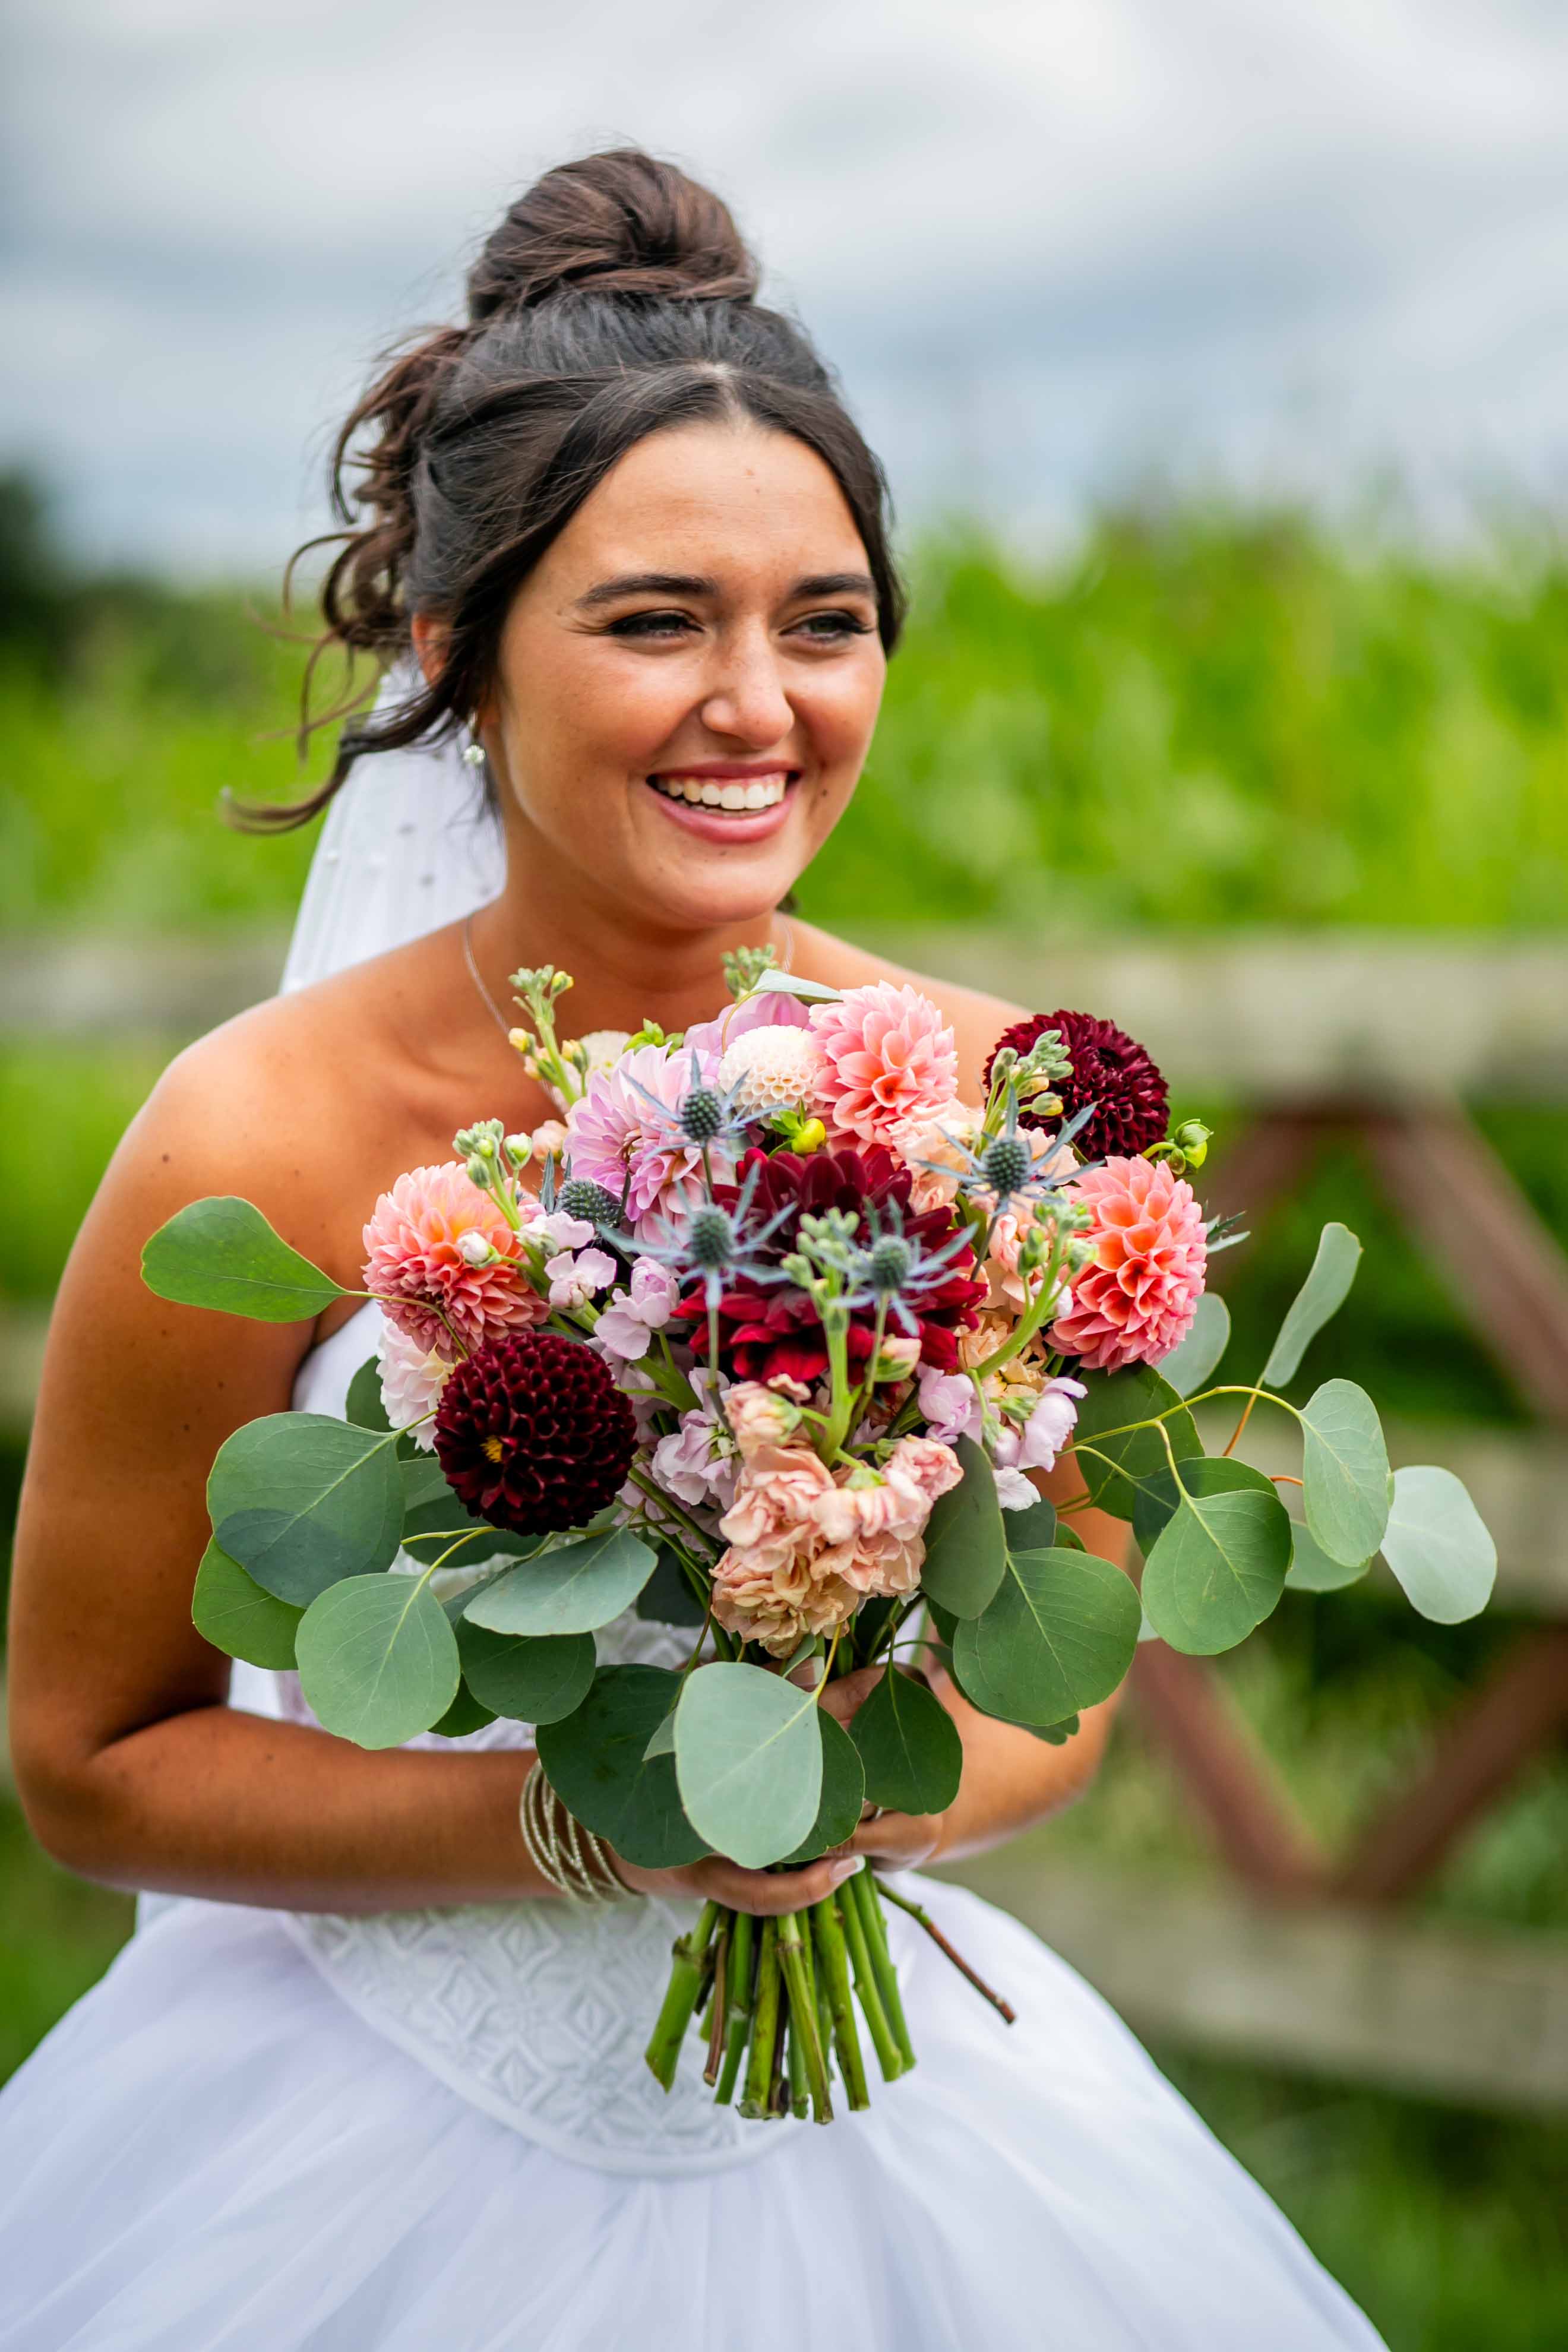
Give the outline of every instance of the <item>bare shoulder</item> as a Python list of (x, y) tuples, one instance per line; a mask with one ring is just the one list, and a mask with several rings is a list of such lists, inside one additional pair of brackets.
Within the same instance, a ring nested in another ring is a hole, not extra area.
[(972, 1097), (979, 1089), (982, 1071), (1004, 1029), (1027, 1015), (1029, 1008), (946, 980), (912, 971), (797, 919), (795, 964), (799, 970), (833, 986), (850, 987), (883, 980), (913, 987), (934, 1001), (953, 1028), (960, 1063), (962, 1089)]

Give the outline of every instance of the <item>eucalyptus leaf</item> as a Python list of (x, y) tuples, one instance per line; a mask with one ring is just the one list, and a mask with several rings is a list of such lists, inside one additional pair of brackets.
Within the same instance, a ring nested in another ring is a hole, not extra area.
[(1205, 1291), (1198, 1300), (1194, 1320), (1185, 1338), (1158, 1366), (1159, 1376), (1180, 1396), (1186, 1399), (1204, 1387), (1225, 1355), (1231, 1336), (1231, 1318), (1224, 1298), (1214, 1291)]
[(1380, 1549), (1388, 1521), (1392, 1485), (1382, 1430), (1372, 1400), (1354, 1383), (1337, 1379), (1321, 1385), (1303, 1410), (1303, 1510), (1308, 1527), (1326, 1556), (1349, 1567), (1365, 1560)]
[(1287, 1588), (1325, 1593), (1346, 1588), (1365, 1575), (1372, 1563), (1370, 1559), (1348, 1565), (1331, 1559), (1319, 1546), (1309, 1528), (1300, 1521), (1292, 1521), (1292, 1560), (1286, 1578)]
[(550, 1780), (569, 1811), (628, 1862), (646, 1869), (675, 1868), (701, 1858), (710, 1849), (686, 1819), (679, 1793), (674, 1759), (667, 1756), (646, 1759), (647, 1741), (670, 1710), (679, 1677), (671, 1671), (637, 1664), (600, 1669), (584, 1698), (570, 1715), (538, 1728), (537, 1753)]
[(816, 1817), (821, 1787), (822, 1756), (814, 1696), (782, 1677), (744, 1663), (714, 1662), (688, 1675), (677, 1706), (675, 1762), (680, 1796), (689, 1822), (709, 1844), (746, 1868), (763, 1869), (789, 1853), (805, 1839)]
[[(1249, 1489), (1272, 1497), (1276, 1493), (1272, 1482), (1257, 1468), (1225, 1456), (1196, 1456), (1178, 1464), (1181, 1491), (1203, 1496)], [(1178, 1483), (1168, 1468), (1148, 1483), (1137, 1498), (1132, 1521), (1135, 1538), (1146, 1559), (1178, 1506)]]
[(1194, 1492), (1185, 1492), (1148, 1555), (1142, 1587), (1142, 1608), (1167, 1645), (1186, 1654), (1209, 1655), (1231, 1648), (1274, 1610), (1282, 1590), (1291, 1550), (1291, 1521), (1270, 1486), (1216, 1483), (1203, 1474), (1233, 1473), (1243, 1465), (1202, 1462), (1192, 1465)]
[(192, 1600), (192, 1620), (197, 1631), (213, 1645), (231, 1656), (271, 1671), (290, 1671), (295, 1665), (295, 1634), (304, 1612), (279, 1600), (267, 1591), (213, 1540), (209, 1542), (198, 1568)]
[(1495, 1544), (1462, 1482), (1449, 1471), (1436, 1465), (1403, 1467), (1394, 1473), (1393, 1501), (1382, 1544), (1383, 1557), (1415, 1608), (1428, 1620), (1442, 1623), (1460, 1622), (1479, 1613), (1490, 1597), (1498, 1567)]
[(1162, 1415), (1171, 1451), (1178, 1460), (1198, 1456), (1203, 1450), (1195, 1425), (1174, 1389), (1148, 1367), (1136, 1367), (1111, 1375), (1088, 1374), (1074, 1431), (1072, 1455), (1094, 1504), (1121, 1519), (1131, 1519), (1140, 1490), (1169, 1469), (1170, 1454), (1158, 1427), (1128, 1428), (1124, 1426)]
[(629, 1609), (653, 1571), (654, 1549), (624, 1527), (539, 1553), (483, 1589), (465, 1612), (470, 1621), (494, 1632), (536, 1635), (592, 1633)]
[(804, 1841), (784, 1859), (788, 1866), (800, 1867), (847, 1842), (860, 1820), (867, 1795), (861, 1761), (856, 1742), (827, 1709), (818, 1705), (816, 1713), (822, 1751), (822, 1781), (816, 1818)]
[(985, 1612), (957, 1626), (952, 1645), (955, 1679), (973, 1704), (992, 1716), (1032, 1727), (1049, 1726), (1111, 1695), (1133, 1659), (1140, 1620), (1139, 1596), (1129, 1579), (1110, 1562), (1089, 1553), (1057, 1547), (1041, 1552), (1010, 1555), (1003, 1582)]
[(595, 1647), (592, 1634), (533, 1637), (498, 1633), (459, 1616), (455, 1629), (465, 1680), (472, 1694), (495, 1715), (537, 1725), (559, 1720), (580, 1706), (593, 1681), (595, 1668)]
[(1041, 1497), (1022, 1510), (1007, 1510), (1003, 1523), (1005, 1540), (1010, 1552), (1021, 1552), (1050, 1549), (1061, 1539), (1057, 1511), (1050, 1500)]
[(666, 1543), (657, 1545), (655, 1568), (636, 1599), (636, 1613), (642, 1620), (671, 1625), (694, 1628), (705, 1622), (705, 1609), (692, 1589), (677, 1553)]
[(438, 1460), (419, 1451), (400, 1462), (405, 1513), (401, 1535), (401, 1547), (422, 1566), (431, 1566), (450, 1552), (450, 1566), (468, 1568), (497, 1556), (527, 1559), (538, 1552), (543, 1538), (498, 1528), (470, 1515), (447, 1479)]
[(302, 1694), (324, 1727), (365, 1748), (377, 1749), (400, 1745), (438, 1722), (456, 1699), (459, 1682), (459, 1657), (453, 1629), (426, 1584), (413, 1576), (353, 1576), (322, 1592), (306, 1610), (297, 1634), (296, 1648)]
[(755, 987), (739, 1002), (746, 1003), (769, 995), (784, 995), (810, 1003), (841, 1002), (842, 991), (826, 984), (770, 965), (762, 974)]
[(937, 1499), (926, 1522), (921, 1584), (925, 1595), (959, 1618), (977, 1617), (996, 1591), (1004, 1573), (1007, 1547), (994, 1472), (982, 1446), (966, 1435), (959, 1436), (955, 1451), (963, 1474), (960, 1483)]
[(431, 1728), (438, 1736), (451, 1739), (464, 1738), (496, 1720), (495, 1712), (479, 1702), (466, 1683), (460, 1683), (457, 1696), (447, 1711)]
[(390, 1432), (391, 1424), (384, 1409), (378, 1356), (373, 1355), (359, 1367), (350, 1383), (345, 1402), (344, 1418), (354, 1425), (383, 1433)]
[(673, 1756), (675, 1752), (674, 1720), (674, 1708), (672, 1705), (669, 1713), (663, 1717), (651, 1736), (644, 1751), (645, 1761), (661, 1755)]
[(220, 1449), (209, 1475), (206, 1499), (218, 1545), (277, 1598), (303, 1608), (341, 1580), (384, 1570), (398, 1551), (404, 1503), (392, 1441), (328, 1415), (288, 1412), (253, 1421), (234, 1433)]
[(956, 1799), (963, 1764), (963, 1743), (956, 1724), (923, 1681), (890, 1665), (855, 1715), (849, 1732), (863, 1766), (867, 1801), (889, 1811), (927, 1815), (944, 1811)]
[(1059, 1722), (1043, 1726), (1031, 1725), (1021, 1727), (1030, 1731), (1033, 1736), (1052, 1746), (1063, 1746), (1076, 1736), (1080, 1727), (1079, 1717), (1075, 1714)]
[(254, 1204), (237, 1197), (211, 1197), (189, 1204), (157, 1230), (142, 1247), (142, 1281), (156, 1295), (174, 1302), (265, 1321), (285, 1323), (312, 1319), (336, 1300), (353, 1295), (285, 1243)]
[(1322, 1227), (1314, 1261), (1306, 1280), (1286, 1315), (1261, 1376), (1264, 1385), (1279, 1388), (1294, 1377), (1308, 1346), (1344, 1302), (1354, 1281), (1362, 1252), (1361, 1241), (1342, 1223), (1331, 1223)]

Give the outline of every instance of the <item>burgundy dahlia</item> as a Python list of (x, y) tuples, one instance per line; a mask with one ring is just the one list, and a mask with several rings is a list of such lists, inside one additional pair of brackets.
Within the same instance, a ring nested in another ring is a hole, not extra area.
[[(1060, 1010), (1032, 1016), (1007, 1028), (997, 1041), (984, 1073), (988, 1087), (995, 1055), (1005, 1046), (1013, 1046), (1022, 1059), (1047, 1029), (1058, 1030), (1073, 1066), (1069, 1076), (1055, 1082), (1054, 1090), (1063, 1103), (1068, 1118), (1092, 1104), (1093, 1115), (1073, 1140), (1083, 1158), (1097, 1160), (1111, 1156), (1136, 1157), (1166, 1136), (1169, 1114), (1168, 1090), (1163, 1077), (1142, 1046), (1112, 1023), (1080, 1012)], [(1020, 1111), (1020, 1122), (1045, 1129), (1058, 1124), (1055, 1115), (1046, 1118), (1025, 1105)]]
[(444, 1384), (434, 1424), (435, 1449), (447, 1480), (471, 1514), (500, 1527), (531, 1536), (581, 1526), (614, 1498), (628, 1475), (635, 1446), (635, 1418), (629, 1400), (618, 1391), (601, 1355), (584, 1344), (528, 1328), (499, 1339), (457, 1364)]
[[(756, 1231), (784, 1213), (752, 1261), (774, 1265), (796, 1249), (800, 1215), (836, 1208), (858, 1213), (863, 1234), (898, 1220), (901, 1233), (934, 1251), (952, 1236), (955, 1223), (945, 1205), (917, 1214), (910, 1209), (911, 1171), (884, 1146), (875, 1145), (804, 1155), (752, 1150), (742, 1158), (733, 1184), (715, 1185), (714, 1198), (732, 1211), (753, 1166), (758, 1170), (746, 1224)], [(737, 1379), (763, 1381), (784, 1374), (809, 1386), (826, 1371), (828, 1360), (824, 1332), (814, 1304), (791, 1283), (756, 1281), (739, 1269), (719, 1305), (721, 1367)], [(985, 1286), (973, 1279), (973, 1256), (964, 1250), (956, 1254), (948, 1278), (921, 1292), (913, 1310), (918, 1316), (921, 1362), (945, 1371), (957, 1366), (957, 1330), (972, 1325)], [(861, 1374), (876, 1337), (873, 1308), (856, 1309), (847, 1335), (851, 1377)], [(693, 1323), (692, 1344), (705, 1360), (706, 1302), (699, 1287), (676, 1310)]]

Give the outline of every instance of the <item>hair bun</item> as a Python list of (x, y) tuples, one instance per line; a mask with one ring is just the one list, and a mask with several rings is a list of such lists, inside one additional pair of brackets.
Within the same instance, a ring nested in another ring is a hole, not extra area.
[(610, 150), (561, 165), (543, 175), (510, 209), (469, 272), (467, 286), (469, 321), (478, 325), (567, 288), (670, 299), (752, 299), (760, 274), (728, 208), (716, 195), (675, 167), (634, 148)]

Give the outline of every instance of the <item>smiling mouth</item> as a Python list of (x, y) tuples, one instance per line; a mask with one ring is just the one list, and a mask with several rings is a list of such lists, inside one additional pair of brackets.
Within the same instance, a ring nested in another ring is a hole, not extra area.
[(795, 779), (795, 772), (778, 771), (747, 781), (669, 773), (649, 775), (646, 780), (659, 795), (685, 804), (729, 814), (752, 814), (778, 805)]

